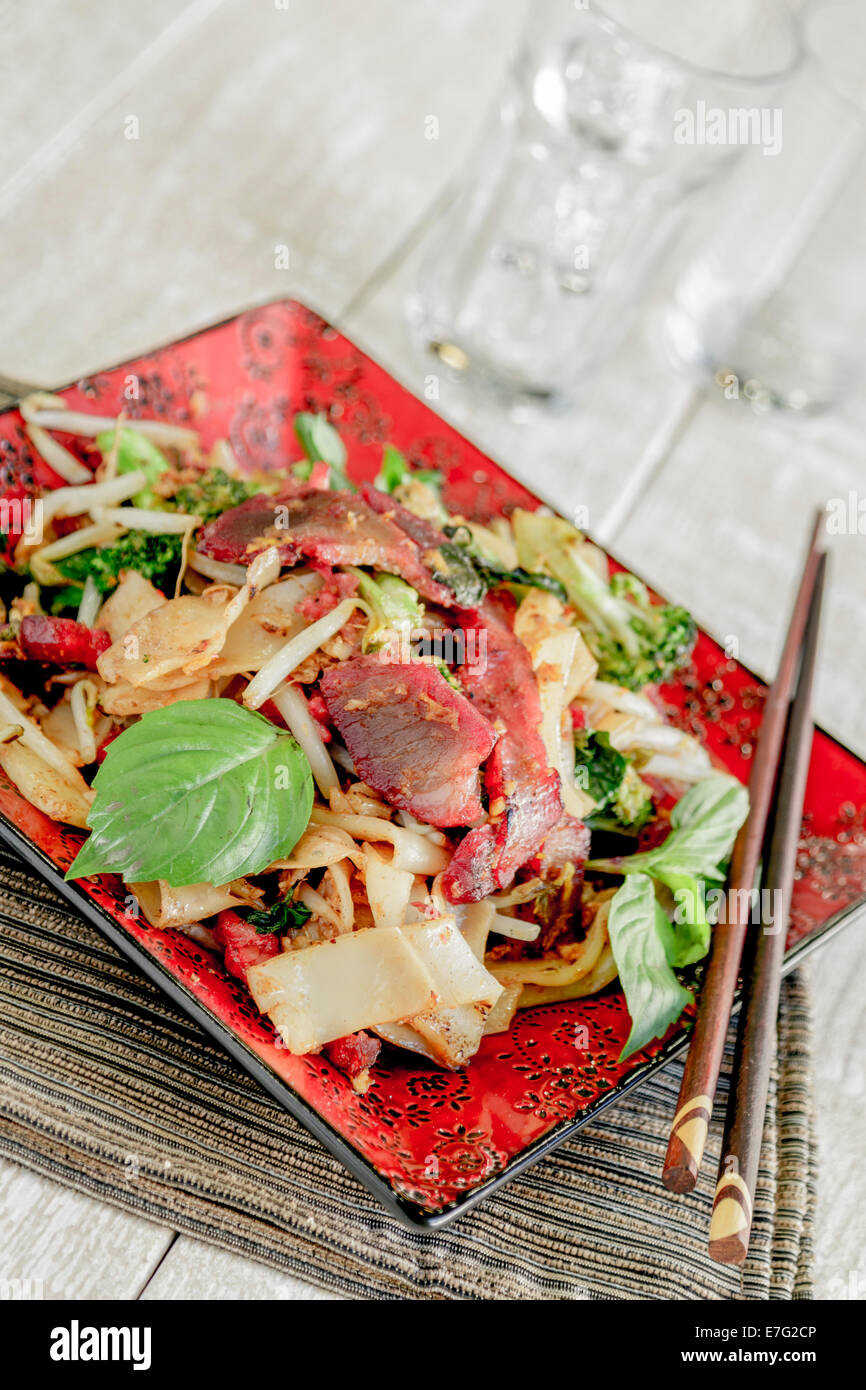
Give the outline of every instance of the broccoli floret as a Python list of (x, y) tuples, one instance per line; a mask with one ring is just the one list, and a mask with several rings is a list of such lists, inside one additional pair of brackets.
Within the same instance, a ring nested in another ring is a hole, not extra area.
[(599, 664), (599, 678), (633, 689), (669, 680), (690, 655), (698, 632), (692, 616), (682, 607), (652, 603), (645, 586), (631, 574), (616, 574), (608, 581), (588, 562), (581, 534), (562, 519), (517, 510), (513, 522), (521, 564), (544, 569), (563, 583), (569, 600), (578, 611), (585, 640)]
[(693, 649), (697, 633), (695, 622), (686, 609), (673, 605), (653, 605), (648, 600), (645, 608), (631, 604), (623, 596), (622, 601), (631, 630), (639, 637), (637, 652), (627, 652), (621, 642), (597, 631), (584, 629), (584, 637), (599, 663), (599, 678), (631, 689), (638, 689), (647, 684), (658, 684), (670, 680), (688, 659)]
[(591, 827), (636, 830), (646, 822), (652, 810), (651, 792), (639, 776), (627, 756), (614, 749), (606, 732), (580, 730), (575, 732), (575, 779), (578, 785), (590, 795), (596, 804), (595, 809), (588, 821)]
[(202, 517), (204, 522), (211, 520), (230, 508), (234, 507), (262, 491), (262, 483), (231, 476), (221, 467), (213, 467), (204, 472), (196, 482), (182, 484), (175, 493), (173, 500), (178, 510)]
[(99, 591), (104, 594), (111, 592), (116, 586), (123, 570), (135, 570), (161, 587), (173, 582), (181, 561), (183, 537), (175, 534), (157, 534), (140, 531), (130, 531), (110, 546), (82, 550), (56, 562), (55, 567), (70, 583), (70, 587), (60, 590), (55, 599), (61, 608), (77, 605), (88, 575), (92, 577)]
[(622, 826), (638, 829), (644, 825), (652, 813), (652, 796), (649, 788), (643, 781), (632, 764), (628, 761), (624, 775), (614, 799), (612, 809), (617, 820)]

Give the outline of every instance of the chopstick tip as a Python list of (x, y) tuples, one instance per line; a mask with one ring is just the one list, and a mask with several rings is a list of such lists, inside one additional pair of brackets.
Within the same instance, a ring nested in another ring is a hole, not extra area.
[(680, 1107), (673, 1121), (662, 1176), (662, 1182), (666, 1189), (675, 1193), (687, 1193), (693, 1190), (696, 1184), (707, 1136), (712, 1107), (712, 1097), (702, 1094), (693, 1097)]
[(746, 1182), (735, 1172), (726, 1172), (719, 1177), (715, 1193), (710, 1227), (708, 1251), (714, 1262), (726, 1264), (741, 1264), (745, 1259), (748, 1249), (752, 1218), (752, 1197)]
[(697, 1175), (688, 1164), (682, 1165), (670, 1165), (665, 1167), (662, 1174), (662, 1184), (670, 1192), (677, 1194), (686, 1194), (694, 1190), (696, 1185)]

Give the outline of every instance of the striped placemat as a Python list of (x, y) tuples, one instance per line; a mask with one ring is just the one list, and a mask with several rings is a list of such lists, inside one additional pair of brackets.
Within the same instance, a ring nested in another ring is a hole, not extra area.
[(749, 1260), (742, 1271), (715, 1265), (707, 1258), (706, 1243), (721, 1126), (714, 1124), (699, 1190), (685, 1199), (664, 1193), (658, 1179), (680, 1079), (676, 1063), (613, 1107), (595, 1124), (442, 1232), (408, 1233), (312, 1138), (49, 888), (0, 847), (0, 1152), (63, 1183), (187, 1233), (351, 1297), (465, 1299), (810, 1298), (815, 1155), (811, 1117), (809, 999), (804, 979), (794, 974), (784, 984), (778, 1069), (771, 1092)]

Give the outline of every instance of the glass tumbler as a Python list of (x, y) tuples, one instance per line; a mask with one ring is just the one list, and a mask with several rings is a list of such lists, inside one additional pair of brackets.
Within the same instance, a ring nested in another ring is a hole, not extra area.
[(726, 398), (743, 400), (759, 415), (778, 408), (809, 414), (831, 407), (850, 393), (863, 376), (866, 297), (863, 257), (866, 246), (866, 103), (862, 75), (866, 51), (866, 29), (860, 0), (807, 10), (803, 25), (806, 59), (783, 93), (780, 149), (772, 160), (751, 149), (726, 187), (726, 197), (711, 227), (702, 228), (685, 259), (663, 330), (675, 360), (713, 379)]
[(418, 280), (406, 306), (411, 335), (433, 370), (491, 391), (508, 404), (570, 404), (592, 369), (610, 353), (628, 329), (662, 251), (667, 247), (695, 193), (737, 160), (745, 145), (737, 133), (722, 143), (707, 138), (707, 112), (744, 108), (761, 113), (799, 62), (799, 35), (791, 14), (765, 0), (603, 0), (532, 0), (522, 40), (497, 105), (448, 209), (428, 234)]

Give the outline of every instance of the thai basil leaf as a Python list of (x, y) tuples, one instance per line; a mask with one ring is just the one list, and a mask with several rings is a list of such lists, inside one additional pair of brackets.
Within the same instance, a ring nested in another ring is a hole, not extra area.
[(651, 878), (642, 874), (633, 874), (623, 883), (611, 901), (608, 925), (610, 941), (632, 1024), (631, 1031), (620, 1055), (620, 1061), (643, 1049), (653, 1039), (662, 1036), (693, 999), (692, 994), (677, 979), (669, 959), (672, 952), (671, 925), (656, 899)]
[(255, 909), (247, 913), (247, 920), (254, 925), (257, 934), (281, 934), (301, 928), (312, 915), (311, 910), (306, 904), (287, 898), (283, 898), (268, 909)]
[(614, 860), (588, 860), (587, 868), (625, 874), (644, 873), (658, 875), (660, 871), (672, 871), (719, 880), (724, 877), (720, 867), (730, 854), (737, 832), (748, 814), (749, 802), (747, 789), (733, 777), (723, 774), (715, 774), (692, 786), (675, 806), (671, 814), (672, 829), (666, 840), (654, 849)]
[(174, 888), (206, 881), (218, 885), (263, 871), (273, 860), (289, 853), (308, 824), (313, 798), (312, 774), (307, 759), (294, 739), (265, 719), (225, 698), (181, 702), (147, 714), (112, 741), (93, 784), (97, 796), (87, 819), (92, 831), (65, 877), (78, 878), (107, 871), (121, 874), (125, 881), (165, 880)]
[(346, 474), (347, 450), (339, 434), (324, 413), (300, 412), (294, 416), (294, 430), (299, 443), (309, 461), (324, 461), (329, 467), (330, 486), (334, 488), (356, 490)]

